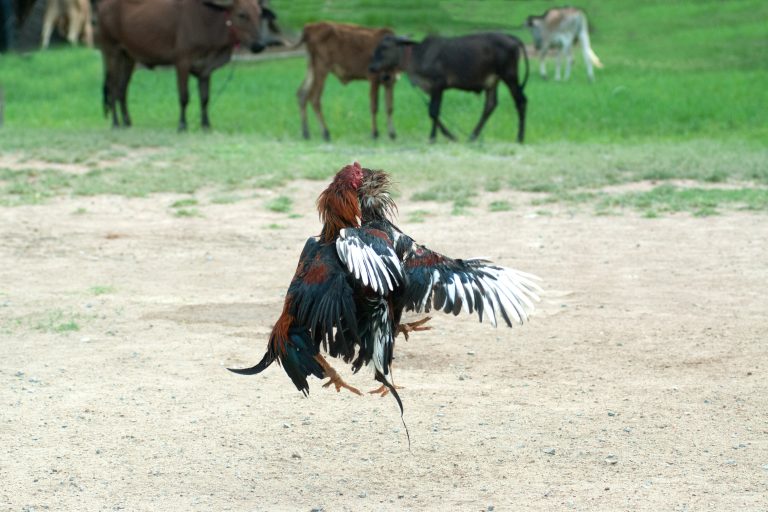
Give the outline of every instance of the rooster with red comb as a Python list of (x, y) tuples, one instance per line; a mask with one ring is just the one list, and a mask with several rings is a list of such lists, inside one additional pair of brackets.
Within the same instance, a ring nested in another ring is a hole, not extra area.
[[(343, 388), (360, 395), (358, 389), (346, 383), (319, 351), (322, 347), (329, 355), (351, 362), (357, 350), (356, 369), (371, 360), (366, 347), (362, 347), (359, 333), (358, 302), (361, 296), (386, 296), (402, 285), (402, 269), (392, 246), (388, 241), (377, 238), (364, 230), (341, 237), (344, 230), (360, 228), (361, 213), (358, 193), (363, 177), (363, 170), (358, 162), (343, 167), (317, 199), (317, 208), (323, 225), (319, 236), (308, 239), (301, 254), (297, 268), (286, 295), (282, 312), (272, 330), (265, 355), (259, 363), (248, 369), (230, 369), (236, 373), (250, 375), (260, 373), (277, 360), (298, 390), (307, 395), (309, 390), (308, 375), (329, 379), (323, 387), (334, 385), (338, 392)], [(389, 370), (377, 364), (376, 379), (394, 392), (392, 385), (386, 378)]]

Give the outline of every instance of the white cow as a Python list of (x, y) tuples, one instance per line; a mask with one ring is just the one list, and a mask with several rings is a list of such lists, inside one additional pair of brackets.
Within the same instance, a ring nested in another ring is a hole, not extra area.
[(82, 38), (87, 46), (93, 47), (93, 31), (91, 23), (92, 14), (90, 0), (47, 0), (41, 37), (41, 48), (48, 48), (54, 25), (57, 25), (62, 33), (66, 32), (67, 41), (74, 45)]
[(591, 48), (587, 20), (585, 13), (577, 8), (569, 7), (549, 9), (541, 16), (529, 16), (524, 25), (530, 29), (534, 40), (534, 45), (540, 60), (540, 73), (545, 79), (547, 74), (545, 60), (548, 50), (555, 47), (560, 47), (555, 74), (555, 79), (560, 81), (560, 73), (562, 58), (566, 57), (565, 80), (569, 79), (573, 60), (572, 51), (573, 44), (578, 41), (581, 45), (589, 79), (594, 80), (593, 65), (601, 69), (603, 65)]

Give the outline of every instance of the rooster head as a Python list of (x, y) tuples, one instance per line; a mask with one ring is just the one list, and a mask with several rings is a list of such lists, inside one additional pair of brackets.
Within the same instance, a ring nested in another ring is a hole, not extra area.
[(375, 170), (364, 168), (362, 182), (358, 190), (358, 196), (364, 220), (372, 220), (378, 218), (389, 218), (393, 217), (397, 209), (396, 205), (390, 194), (392, 182), (389, 174), (382, 170)]

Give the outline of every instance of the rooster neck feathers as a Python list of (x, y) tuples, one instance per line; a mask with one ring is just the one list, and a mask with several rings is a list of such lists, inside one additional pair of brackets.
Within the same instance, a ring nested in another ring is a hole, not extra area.
[(359, 164), (355, 163), (347, 166), (337, 173), (333, 181), (319, 196), (317, 202), (318, 213), (323, 226), (320, 237), (323, 243), (332, 243), (339, 235), (341, 229), (351, 227), (359, 227), (361, 215), (360, 205), (358, 199), (358, 190), (363, 179), (363, 171)]

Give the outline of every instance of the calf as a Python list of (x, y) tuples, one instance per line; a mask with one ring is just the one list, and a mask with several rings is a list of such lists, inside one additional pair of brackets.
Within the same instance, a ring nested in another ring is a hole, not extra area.
[[(514, 100), (518, 115), (518, 142), (523, 142), (527, 99), (523, 91), (529, 73), (528, 60), (523, 43), (516, 37), (500, 33), (486, 33), (452, 38), (446, 38), (431, 36), (419, 43), (398, 37), (386, 36), (376, 48), (370, 67), (371, 72), (391, 72), (400, 68), (407, 73), (411, 81), (430, 95), (429, 114), (433, 122), (430, 137), (431, 142), (435, 142), (437, 129), (451, 140), (456, 140), (439, 119), (443, 91), (452, 88), (475, 92), (485, 91), (485, 104), (480, 120), (470, 136), (470, 141), (477, 138), (487, 120), (497, 105), (497, 84), (502, 80), (507, 86)], [(521, 55), (525, 61), (525, 78), (519, 82), (518, 65)]]
[(45, 9), (41, 40), (41, 49), (48, 48), (55, 23), (62, 29), (62, 33), (66, 31), (66, 37), (70, 44), (76, 44), (81, 38), (89, 48), (93, 46), (93, 31), (91, 22), (92, 14), (90, 0), (47, 0)]
[(590, 82), (594, 80), (593, 65), (601, 69), (603, 65), (591, 48), (587, 20), (585, 13), (577, 8), (568, 7), (550, 9), (540, 16), (529, 16), (525, 24), (531, 31), (540, 62), (540, 75), (546, 78), (546, 68), (545, 59), (549, 48), (560, 47), (560, 52), (557, 59), (555, 79), (560, 81), (560, 70), (562, 58), (566, 57), (565, 80), (569, 79), (573, 60), (572, 51), (573, 44), (577, 42), (581, 43), (583, 54)]
[(324, 140), (330, 140), (330, 134), (323, 116), (321, 105), (321, 96), (328, 73), (332, 73), (344, 84), (354, 80), (368, 80), (370, 84), (370, 108), (372, 120), (372, 138), (378, 138), (378, 131), (376, 118), (378, 109), (378, 93), (380, 85), (384, 85), (388, 131), (389, 135), (393, 140), (396, 136), (392, 119), (394, 74), (382, 74), (369, 72), (368, 66), (375, 48), (384, 37), (394, 33), (388, 28), (369, 28), (348, 24), (325, 22), (304, 25), (301, 42), (306, 43), (308, 54), (308, 67), (306, 76), (297, 93), (302, 125), (302, 133), (305, 140), (310, 137), (308, 126), (306, 107), (308, 101), (311, 103), (323, 131)]

